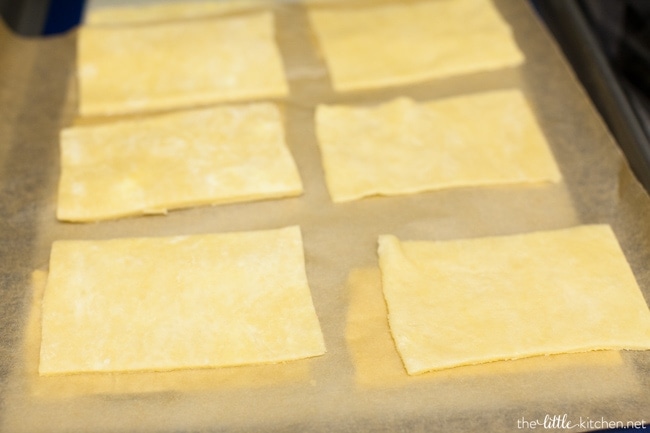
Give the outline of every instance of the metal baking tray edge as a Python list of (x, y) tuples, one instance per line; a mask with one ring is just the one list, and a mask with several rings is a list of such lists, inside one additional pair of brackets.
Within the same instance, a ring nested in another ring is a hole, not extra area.
[(579, 78), (625, 154), (633, 171), (646, 190), (650, 192), (650, 139), (646, 134), (626, 94), (601, 47), (597, 38), (578, 2), (562, 0), (544, 0), (537, 3), (540, 14), (557, 40)]

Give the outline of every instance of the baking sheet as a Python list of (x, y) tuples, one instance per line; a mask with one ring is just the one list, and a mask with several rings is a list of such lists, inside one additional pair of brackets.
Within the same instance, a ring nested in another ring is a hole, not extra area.
[[(59, 129), (75, 122), (75, 32), (51, 39), (20, 39), (0, 27), (0, 267), (2, 328), (0, 334), (1, 431), (36, 432), (346, 431), (513, 431), (530, 428), (530, 422), (549, 420), (549, 431), (582, 431), (603, 427), (602, 421), (650, 423), (650, 352), (603, 352), (503, 362), (407, 377), (398, 361), (382, 318), (376, 255), (377, 236), (388, 232), (402, 239), (436, 240), (517, 233), (595, 223), (611, 223), (646, 297), (650, 301), (650, 199), (631, 173), (625, 160), (563, 59), (525, 2), (514, 0), (493, 0), (512, 28), (528, 60), (524, 66), (375, 91), (335, 95), (309, 26), (303, 4), (291, 2), (275, 4), (277, 35), (290, 82), (291, 96), (284, 104), (288, 142), (306, 188), (302, 197), (173, 211), (169, 214), (89, 224), (58, 223), (55, 218)], [(79, 375), (48, 380), (35, 375), (37, 330), (38, 283), (47, 267), (51, 242), (58, 239), (98, 239), (133, 236), (158, 236), (277, 228), (297, 223), (304, 236), (307, 273), (316, 309), (324, 332), (328, 354), (304, 363), (280, 365), (287, 374), (250, 375), (232, 368), (224, 382), (214, 370), (167, 374)], [(317, 103), (375, 104), (401, 95), (424, 101), (446, 96), (513, 87), (525, 90), (564, 176), (563, 184), (462, 188), (397, 197), (379, 197), (333, 205), (326, 191), (314, 129), (314, 108)], [(563, 416), (573, 429), (550, 423), (554, 416)]]

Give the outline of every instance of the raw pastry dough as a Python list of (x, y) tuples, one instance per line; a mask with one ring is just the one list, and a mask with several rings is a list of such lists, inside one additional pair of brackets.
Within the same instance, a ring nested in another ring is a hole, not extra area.
[(505, 359), (514, 359), (536, 355), (608, 349), (650, 349), (650, 311), (609, 225), (597, 225), (520, 235), (440, 242), (400, 242), (391, 234), (379, 238), (379, 255), (384, 294), (388, 308), (390, 328), (400, 355), (409, 374), (417, 374), (425, 371)]
[(63, 130), (61, 136), (61, 173), (57, 214), (59, 220), (74, 221), (90, 221), (146, 213), (159, 213), (169, 209), (200, 205), (299, 195), (302, 190), (301, 180), (290, 153), (284, 142), (284, 133), (279, 110), (272, 104), (255, 104), (246, 106), (227, 106), (162, 115), (141, 120), (129, 120), (96, 126), (75, 127)]
[(176, 369), (279, 362), (316, 356), (325, 353), (323, 338), (312, 302), (305, 272), (301, 235), (298, 226), (278, 230), (156, 238), (142, 238), (99, 241), (57, 241), (52, 246), (49, 277), (43, 301), (42, 337), (39, 374)]
[(140, 4), (133, 6), (126, 5), (111, 7), (102, 7), (89, 10), (84, 19), (85, 25), (112, 25), (141, 24), (175, 20), (189, 19), (247, 11), (255, 9), (271, 3), (271, 0), (239, 0), (225, 1), (214, 1), (197, 2), (187, 1), (168, 3)]
[(348, 201), (371, 195), (396, 195), (459, 186), (489, 185), (528, 182), (560, 181), (560, 175), (544, 137), (528, 105), (520, 91), (508, 90), (452, 98), (428, 103), (417, 103), (409, 99), (401, 98), (376, 107), (318, 106), (316, 116), (317, 134), (322, 154), (328, 188), (334, 202)]
[(273, 15), (269, 12), (245, 16), (142, 25), (111, 27), (82, 27), (79, 32), (78, 62), (79, 66), (80, 112), (81, 116), (119, 114), (192, 106), (213, 102), (286, 96), (288, 91), (280, 54), (275, 43)]
[[(345, 334), (348, 349), (355, 367), (355, 382), (362, 387), (391, 389), (428, 381), (440, 387), (448, 386), (457, 387), (458, 382), (479, 377), (494, 378), (495, 382), (489, 386), (496, 393), (495, 386), (509, 387), (512, 383), (507, 381), (515, 375), (523, 376), (530, 387), (535, 385), (527, 379), (537, 380), (542, 372), (546, 381), (555, 382), (555, 387), (547, 383), (546, 390), (556, 397), (560, 394), (573, 391), (585, 395), (585, 388), (610, 394), (616, 389), (630, 390), (621, 384), (621, 377), (629, 377), (632, 382), (637, 381), (618, 351), (601, 351), (528, 357), (514, 361), (492, 362), (425, 373), (414, 376), (408, 375), (397, 350), (388, 324), (386, 302), (382, 292), (381, 273), (379, 268), (355, 268), (350, 272), (347, 284), (348, 294), (347, 324)], [(567, 389), (567, 374), (574, 380), (581, 376), (580, 383), (586, 386), (571, 390)]]
[[(214, 389), (252, 389), (309, 382), (312, 377), (312, 366), (316, 359), (309, 358), (282, 363), (269, 363), (230, 367), (188, 369), (164, 371), (147, 371), (99, 374), (95, 372), (67, 374), (39, 375), (39, 370), (43, 297), (49, 273), (41, 270), (37, 270), (32, 273), (32, 282), (33, 296), (24, 336), (24, 372), (30, 395), (51, 399), (96, 394), (138, 394), (169, 391), (180, 392)], [(380, 285), (379, 295), (383, 302)]]
[(425, 80), (519, 65), (525, 58), (514, 42), (510, 28), (489, 0), (433, 0), (412, 2), (395, 2), (374, 7), (354, 8), (311, 9), (309, 15), (327, 62), (335, 90), (342, 91), (397, 85)]

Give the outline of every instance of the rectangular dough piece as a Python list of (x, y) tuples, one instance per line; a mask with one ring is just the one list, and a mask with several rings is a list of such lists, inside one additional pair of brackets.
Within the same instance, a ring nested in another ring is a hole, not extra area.
[(221, 0), (217, 1), (184, 1), (180, 2), (126, 5), (91, 8), (85, 15), (83, 24), (94, 26), (101, 26), (143, 24), (166, 21), (192, 19), (213, 16), (251, 11), (272, 3), (272, 0)]
[(78, 64), (80, 112), (81, 116), (123, 114), (194, 106), (214, 102), (281, 97), (289, 94), (281, 58), (274, 36), (274, 20), (271, 11), (249, 15), (140, 25), (110, 27), (81, 27), (78, 37)]
[(334, 202), (349, 201), (372, 195), (399, 195), (452, 187), (559, 181), (561, 176), (544, 136), (523, 94), (518, 90), (506, 90), (450, 98), (426, 103), (418, 103), (406, 98), (400, 98), (375, 107), (318, 106), (316, 116), (317, 135), (322, 155), (328, 189)]
[(412, 374), (464, 365), (550, 354), (610, 349), (650, 350), (650, 311), (610, 227), (604, 224), (519, 235), (439, 242), (401, 242), (390, 234), (379, 238), (379, 256), (384, 294), (388, 309), (391, 332), (408, 373)]
[(277, 107), (266, 103), (238, 106), (226, 106), (174, 113), (136, 120), (126, 120), (102, 125), (75, 127), (63, 130), (61, 134), (61, 170), (57, 215), (61, 221), (91, 221), (150, 213), (160, 213), (170, 209), (199, 205), (223, 203), (299, 195), (302, 191), (302, 184), (296, 167), (285, 141), (281, 115)]
[(302, 241), (299, 228), (295, 226), (276, 230), (154, 238), (139, 238), (96, 241), (56, 241), (52, 247), (49, 276), (43, 300), (42, 332), (39, 371), (42, 375), (83, 372), (108, 372), (216, 367), (288, 361), (321, 355), (325, 350), (323, 338), (312, 301), (305, 272)]
[(523, 63), (524, 57), (514, 41), (511, 30), (490, 0), (431, 0), (412, 2), (391, 2), (371, 7), (341, 8), (322, 8), (312, 7), (309, 12), (310, 20), (329, 68), (334, 88), (340, 92), (405, 84), (457, 75), (515, 66)]

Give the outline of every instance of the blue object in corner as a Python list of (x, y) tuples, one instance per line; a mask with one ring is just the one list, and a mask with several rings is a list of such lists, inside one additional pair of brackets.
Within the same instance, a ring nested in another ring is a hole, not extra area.
[(85, 4), (85, 0), (50, 0), (49, 8), (43, 30), (43, 34), (46, 35), (56, 34), (65, 32), (77, 26), (81, 21)]

